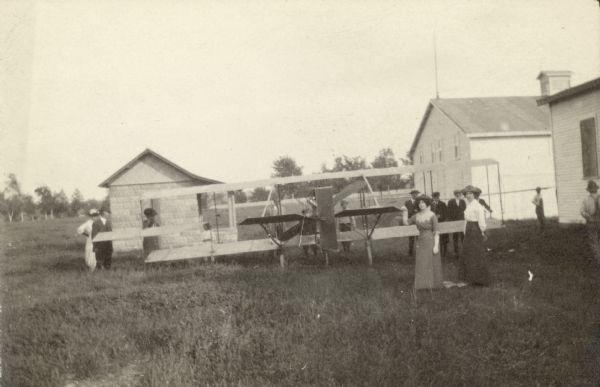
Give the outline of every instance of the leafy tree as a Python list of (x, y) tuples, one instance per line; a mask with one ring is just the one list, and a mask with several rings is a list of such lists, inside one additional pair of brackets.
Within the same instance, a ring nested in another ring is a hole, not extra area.
[(269, 190), (268, 190), (263, 187), (256, 187), (252, 192), (249, 198), (249, 201), (254, 202), (266, 201), (268, 198), (269, 194)]
[(270, 176), (275, 177), (280, 177), (295, 176), (302, 175), (302, 167), (298, 166), (295, 160), (289, 156), (285, 155), (280, 157), (274, 161), (272, 166), (274, 173)]
[[(372, 185), (375, 190), (384, 191), (384, 190), (397, 189), (402, 187), (402, 178), (398, 175), (392, 175), (390, 176), (372, 177)], [(375, 158), (371, 164), (372, 168), (382, 168), (397, 167), (398, 163), (391, 148), (385, 148), (380, 150), (379, 154)]]
[(234, 192), (235, 202), (238, 203), (246, 203), (248, 200), (248, 198), (246, 194), (243, 190), (239, 190)]
[(71, 197), (70, 208), (69, 212), (71, 216), (76, 216), (84, 207), (84, 198), (82, 194), (79, 190), (80, 189), (75, 189)]
[(9, 223), (13, 221), (15, 215), (20, 214), (22, 210), (22, 197), (17, 195), (12, 195), (14, 196), (11, 196), (6, 199), (7, 207), (8, 211), (7, 212), (9, 220)]
[(321, 167), (323, 172), (334, 172), (349, 171), (363, 169), (367, 169), (368, 167), (364, 158), (360, 156), (351, 157), (344, 155), (343, 156), (334, 158), (334, 166), (330, 169), (328, 169), (325, 164)]
[(33, 197), (30, 195), (24, 195), (22, 199), (22, 209), (21, 216), (22, 214), (21, 220), (23, 221), (24, 214), (28, 215), (33, 221), (36, 211), (36, 205), (35, 205)]
[[(282, 156), (275, 160), (272, 165), (273, 171), (272, 177), (281, 177), (298, 176), (302, 175), (302, 167), (298, 166), (295, 160), (289, 156), (285, 155), (287, 156)], [(283, 198), (288, 197), (293, 197), (297, 193), (299, 186), (298, 184), (287, 184), (282, 186), (281, 186), (279, 190)]]
[(12, 173), (8, 175), (8, 179), (5, 184), (6, 186), (4, 190), (4, 198), (7, 216), (8, 216), (9, 222), (13, 221), (15, 215), (20, 214), (22, 207), (22, 194), (20, 185), (15, 174)]
[(69, 201), (67, 196), (63, 190), (58, 191), (60, 192), (54, 194), (53, 199), (53, 210), (55, 215), (61, 217), (67, 214), (69, 210)]
[(0, 212), (3, 216), (7, 216), (8, 210), (8, 205), (6, 202), (5, 195), (4, 197), (4, 192), (0, 191)]
[(49, 214), (53, 218), (54, 208), (54, 196), (48, 186), (40, 186), (34, 190), (35, 194), (39, 196), (39, 204), (38, 206), (40, 210), (44, 215), (47, 220)]
[[(367, 169), (366, 160), (362, 157), (358, 156), (354, 157), (343, 155), (334, 159), (333, 167), (329, 168), (324, 164), (322, 164), (321, 169), (323, 173), (349, 171), (363, 169)], [(321, 185), (332, 185), (334, 192), (339, 192), (343, 187), (360, 178), (353, 178), (351, 179), (338, 179), (323, 181), (318, 184)]]

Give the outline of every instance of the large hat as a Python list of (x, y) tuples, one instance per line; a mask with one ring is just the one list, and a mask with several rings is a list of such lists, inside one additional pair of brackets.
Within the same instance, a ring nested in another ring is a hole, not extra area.
[(440, 192), (436, 192), (438, 191), (432, 193), (432, 198), (439, 198), (440, 196)]
[(415, 200), (417, 208), (420, 202), (421, 201), (425, 202), (427, 206), (430, 206), (432, 202), (432, 198), (426, 195), (419, 195)]
[(598, 186), (594, 180), (589, 180), (588, 183), (586, 190), (589, 192), (594, 192), (598, 191)]
[(143, 212), (146, 217), (156, 216), (157, 214), (157, 212), (152, 208), (145, 208)]
[(110, 214), (111, 213), (109, 209), (108, 208), (103, 206), (103, 208), (102, 206), (99, 212), (101, 213), (106, 212)]
[(480, 194), (482, 192), (481, 189), (478, 188), (471, 185), (468, 185), (464, 188), (463, 188), (461, 192), (466, 195), (466, 193), (471, 192), (475, 194), (476, 193)]
[(415, 189), (411, 191), (410, 192), (411, 196), (413, 194), (418, 194), (421, 192)]
[(88, 211), (88, 216), (92, 217), (94, 216), (98, 216), (99, 214), (98, 210), (94, 208), (93, 208)]

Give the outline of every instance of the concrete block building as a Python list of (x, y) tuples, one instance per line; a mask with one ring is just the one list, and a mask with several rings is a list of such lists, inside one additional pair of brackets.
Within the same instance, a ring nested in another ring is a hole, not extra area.
[[(183, 196), (166, 200), (155, 200), (140, 202), (141, 195), (145, 192), (171, 188), (185, 187), (219, 183), (219, 181), (195, 175), (153, 151), (146, 149), (100, 184), (99, 186), (108, 189), (112, 216), (113, 230), (138, 229), (142, 227), (143, 216), (142, 212), (144, 208), (153, 207), (159, 214), (159, 222), (164, 225), (198, 224), (198, 229), (174, 235), (164, 235), (159, 238), (160, 248), (179, 247), (200, 242), (201, 225), (202, 219), (201, 206), (196, 195)], [(141, 248), (141, 240), (114, 241), (115, 251), (125, 251)]]

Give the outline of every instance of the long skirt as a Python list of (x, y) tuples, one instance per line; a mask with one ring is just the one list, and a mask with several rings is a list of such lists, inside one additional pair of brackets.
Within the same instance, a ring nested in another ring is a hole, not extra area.
[(461, 252), (459, 256), (459, 271), (458, 269), (459, 280), (468, 283), (478, 285), (489, 286), (491, 282), (491, 276), (489, 270), (482, 233), (477, 222), (466, 222), (466, 228), (465, 235)]
[(431, 230), (422, 230), (416, 242), (415, 284), (415, 289), (426, 289), (439, 288), (443, 287), (443, 279), (441, 259), (440, 254), (433, 254), (434, 236)]
[(90, 271), (94, 271), (96, 267), (96, 258), (95, 254), (93, 250), (93, 245), (91, 237), (88, 237), (86, 241), (85, 250), (85, 257), (84, 257), (86, 265), (89, 269)]
[(143, 255), (144, 259), (148, 257), (152, 251), (154, 251), (160, 249), (159, 240), (160, 239), (156, 236), (152, 237), (144, 237), (143, 240)]

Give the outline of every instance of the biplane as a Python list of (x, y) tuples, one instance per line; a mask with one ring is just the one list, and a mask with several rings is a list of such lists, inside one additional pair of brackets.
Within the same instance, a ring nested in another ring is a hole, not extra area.
[[(400, 225), (397, 221), (387, 226), (382, 226), (379, 221), (386, 216), (398, 216), (402, 202), (380, 203), (368, 180), (380, 177), (406, 175), (447, 168), (465, 168), (494, 165), (499, 168), (498, 163), (491, 159), (423, 165), (359, 170), (275, 178), (248, 182), (204, 185), (145, 192), (140, 196), (140, 213), (143, 209), (142, 202), (153, 202), (193, 195), (214, 198), (213, 205), (215, 227), (205, 227), (204, 232), (210, 232), (210, 237), (188, 245), (164, 248), (150, 252), (145, 259), (146, 263), (203, 258), (215, 261), (215, 257), (257, 252), (273, 251), (283, 268), (286, 264), (285, 252), (291, 248), (313, 246), (320, 250), (328, 265), (330, 254), (337, 251), (341, 242), (361, 241), (365, 243), (369, 266), (373, 263), (372, 243), (377, 240), (415, 236), (419, 234), (415, 225)], [(207, 224), (202, 218), (197, 223), (142, 229), (122, 229), (98, 234), (93, 241), (113, 241), (172, 235), (195, 231)], [(269, 186), (269, 194), (262, 211), (237, 222), (235, 191)], [(286, 199), (297, 204), (286, 210), (280, 189), (290, 184), (304, 184), (310, 187), (308, 197)], [(228, 227), (219, 227), (219, 215), (215, 198), (217, 193), (225, 195), (228, 215)], [(353, 217), (362, 221), (361, 226), (351, 231), (339, 232), (337, 218)], [(243, 240), (238, 239), (238, 229), (258, 226), (264, 233), (261, 237)], [(463, 231), (464, 221), (440, 222), (440, 234)], [(335, 212), (336, 206), (342, 199), (356, 197), (354, 208)], [(488, 218), (488, 229), (502, 228), (502, 220)], [(337, 181), (338, 190), (336, 193), (329, 183)]]

